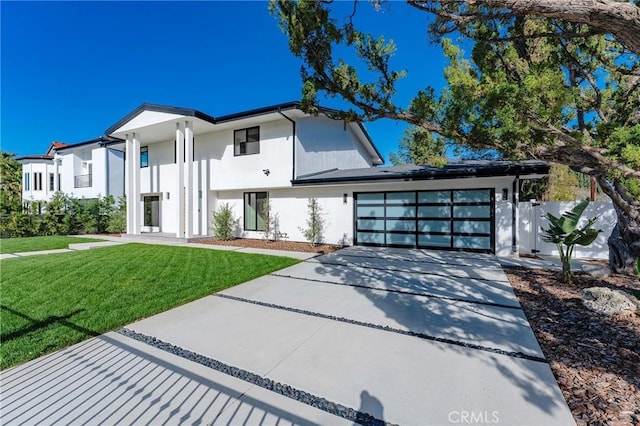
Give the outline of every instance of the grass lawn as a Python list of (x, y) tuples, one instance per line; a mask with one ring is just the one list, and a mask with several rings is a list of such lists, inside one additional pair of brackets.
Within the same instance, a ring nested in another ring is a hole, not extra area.
[(136, 320), (162, 312), (171, 308), (299, 262), (290, 258), (182, 247), (161, 246), (142, 244), (128, 244), (92, 250), (24, 258), (7, 259), (0, 261), (1, 304), (0, 369), (4, 369), (62, 348), (96, 335), (119, 328)]
[(41, 236), (39, 237), (11, 238), (6, 238), (0, 239), (0, 253), (13, 253), (59, 249), (68, 248), (68, 245), (74, 243), (83, 243), (105, 241), (98, 239), (73, 237), (65, 236)]

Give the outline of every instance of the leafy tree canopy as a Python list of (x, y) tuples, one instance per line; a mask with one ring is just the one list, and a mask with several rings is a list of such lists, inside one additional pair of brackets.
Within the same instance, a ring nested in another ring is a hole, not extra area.
[(0, 215), (8, 214), (12, 212), (16, 212), (21, 210), (21, 204), (22, 184), (21, 182), (22, 168), (21, 164), (15, 159), (15, 154), (0, 151)]
[[(358, 30), (352, 22), (360, 3), (354, 0), (353, 15), (338, 19), (333, 15), (331, 1), (271, 0), (271, 9), (289, 40), (290, 51), (302, 60), (303, 106), (308, 112), (318, 112), (318, 96), (340, 96), (353, 106), (336, 114), (336, 118), (368, 121), (384, 118), (401, 120), (446, 139), (475, 148), (497, 150), (508, 158), (535, 158), (568, 165), (573, 170), (595, 177), (603, 192), (612, 199), (619, 213), (618, 251), (624, 252), (622, 258), (640, 257), (640, 67), (640, 9), (633, 3), (608, 0), (472, 0), (407, 1), (410, 6), (430, 16), (429, 33), (440, 44), (450, 64), (444, 71), (447, 84), (440, 92), (427, 84), (414, 95), (410, 102), (402, 105), (397, 102), (397, 83), (406, 76), (406, 71), (392, 68), (390, 60), (397, 49), (393, 41)], [(335, 54), (351, 48), (363, 66), (348, 63)], [(382, 8), (382, 1), (372, 1), (373, 7)], [(466, 53), (459, 45), (471, 46)], [(416, 27), (416, 37), (423, 30)]]

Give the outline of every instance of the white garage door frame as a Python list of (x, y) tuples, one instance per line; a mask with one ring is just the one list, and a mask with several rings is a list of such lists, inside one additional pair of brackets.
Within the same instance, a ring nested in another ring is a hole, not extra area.
[(476, 188), (472, 189), (447, 189), (431, 190), (354, 192), (354, 245), (389, 247), (423, 248), (490, 253), (495, 253), (495, 188)]

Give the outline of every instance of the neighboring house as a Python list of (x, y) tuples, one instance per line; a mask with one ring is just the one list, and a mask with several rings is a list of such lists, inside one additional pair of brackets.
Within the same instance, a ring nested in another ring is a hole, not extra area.
[(211, 215), (222, 203), (230, 203), (239, 221), (238, 237), (261, 238), (264, 221), (261, 213), (264, 200), (268, 198), (280, 232), (292, 241), (305, 241), (301, 229), (306, 227), (308, 198), (318, 198), (325, 224), (324, 241), (331, 243), (466, 250), (495, 253), (504, 256), (517, 254), (518, 200), (518, 179), (543, 177), (549, 170), (547, 163), (532, 161), (519, 163), (482, 161), (454, 163), (442, 168), (423, 166), (375, 167), (383, 164), (383, 159), (361, 123), (349, 123), (328, 118), (328, 108), (315, 116), (304, 113), (296, 101), (214, 118), (197, 110), (158, 105), (143, 104), (105, 131), (108, 136), (124, 139), (126, 158), (127, 234), (155, 232), (186, 238), (210, 235)]
[(56, 192), (61, 192), (77, 198), (96, 198), (112, 194), (116, 198), (124, 194), (124, 152), (115, 148), (118, 144), (122, 145), (123, 141), (109, 137), (101, 137), (94, 139), (73, 144), (67, 144), (59, 142), (53, 142), (45, 155), (30, 155), (17, 158), (21, 163), (23, 171), (23, 188), (22, 197), (23, 201), (49, 201)]

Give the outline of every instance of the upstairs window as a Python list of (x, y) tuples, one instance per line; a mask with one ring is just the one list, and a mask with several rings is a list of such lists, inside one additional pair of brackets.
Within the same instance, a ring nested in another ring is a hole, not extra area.
[(54, 191), (55, 185), (55, 177), (54, 173), (49, 173), (49, 191)]
[(43, 190), (42, 176), (42, 172), (34, 172), (34, 191), (39, 191)]
[(260, 151), (260, 135), (259, 126), (248, 128), (234, 131), (234, 155), (237, 156), (254, 154), (258, 154)]
[(30, 191), (30, 175), (29, 173), (25, 173), (24, 176), (24, 190), (26, 191)]
[(140, 168), (143, 168), (148, 167), (148, 147), (145, 146), (140, 148)]

